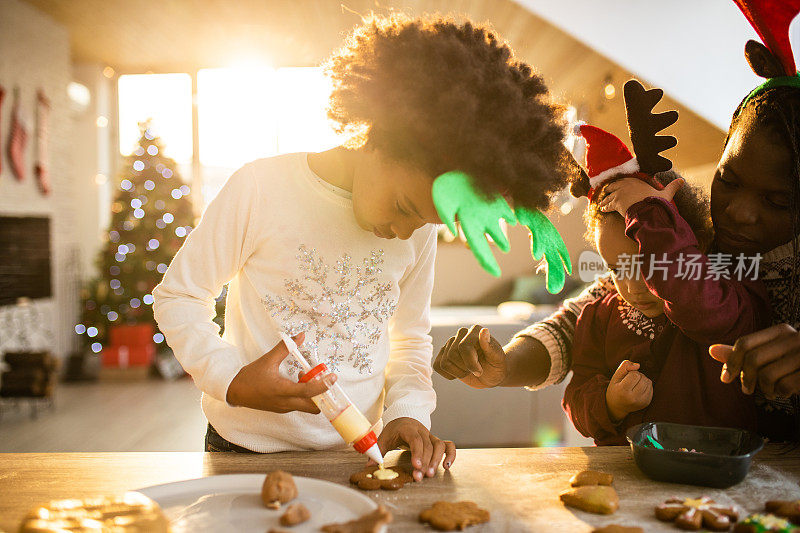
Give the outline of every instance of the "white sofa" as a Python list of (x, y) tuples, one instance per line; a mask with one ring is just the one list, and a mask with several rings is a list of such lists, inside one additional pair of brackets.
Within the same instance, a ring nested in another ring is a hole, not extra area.
[[(448, 381), (434, 372), (433, 382), (437, 395), (437, 408), (432, 417), (432, 428), (437, 436), (455, 441), (459, 447), (524, 447), (536, 445), (554, 445), (583, 446), (592, 445), (592, 441), (583, 437), (574, 429), (560, 406), (566, 382), (534, 392), (521, 388), (498, 388), (487, 390), (472, 389), (459, 381)], [(554, 309), (549, 306), (538, 306), (527, 320), (502, 316), (495, 307), (434, 307), (431, 312), (434, 358), (445, 343), (459, 328), (479, 324), (490, 329), (494, 337), (503, 344), (509, 341), (515, 333), (531, 323), (549, 315)]]

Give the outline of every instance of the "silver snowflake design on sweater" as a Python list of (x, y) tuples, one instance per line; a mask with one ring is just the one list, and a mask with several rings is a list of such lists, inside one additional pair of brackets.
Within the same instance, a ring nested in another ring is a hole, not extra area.
[[(373, 370), (373, 360), (369, 352), (384, 332), (386, 323), (395, 312), (397, 301), (391, 297), (392, 284), (381, 280), (384, 250), (374, 250), (358, 263), (354, 263), (349, 254), (342, 254), (333, 265), (326, 264), (316, 249), (300, 245), (296, 257), (302, 277), (283, 280), (287, 296), (266, 295), (262, 300), (272, 317), (277, 319), (287, 334), (292, 336), (305, 331), (305, 339), (300, 351), (313, 363), (323, 363), (335, 373), (347, 362), (362, 374), (370, 374)], [(289, 373), (294, 376), (300, 369), (299, 364), (289, 360)]]

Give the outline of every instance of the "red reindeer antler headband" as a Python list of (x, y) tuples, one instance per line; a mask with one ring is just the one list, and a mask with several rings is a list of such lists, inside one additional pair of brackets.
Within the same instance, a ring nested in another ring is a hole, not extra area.
[(800, 74), (797, 70), (789, 36), (790, 25), (800, 12), (800, 0), (733, 0), (738, 6), (762, 40), (764, 44), (751, 40), (746, 43), (745, 54), (748, 62), (755, 74), (767, 80), (750, 92), (737, 109), (735, 115), (739, 114), (751, 98), (764, 91), (774, 87), (794, 87), (800, 89)]

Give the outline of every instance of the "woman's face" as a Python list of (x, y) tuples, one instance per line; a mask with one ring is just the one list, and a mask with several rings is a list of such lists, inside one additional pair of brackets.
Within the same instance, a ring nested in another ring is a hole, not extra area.
[(791, 184), (792, 174), (792, 159), (789, 151), (775, 132), (765, 127), (749, 127), (741, 121), (730, 137), (718, 166), (711, 188), (711, 212), (716, 241), (721, 251), (727, 253), (742, 253), (749, 255), (766, 252), (792, 240)]
[(441, 223), (432, 200), (432, 178), (419, 170), (400, 164), (375, 151), (361, 153), (354, 168), (352, 192), (353, 206), (356, 222), (364, 229), (372, 232), (378, 237), (390, 239), (397, 238), (408, 239), (415, 230), (428, 223)]

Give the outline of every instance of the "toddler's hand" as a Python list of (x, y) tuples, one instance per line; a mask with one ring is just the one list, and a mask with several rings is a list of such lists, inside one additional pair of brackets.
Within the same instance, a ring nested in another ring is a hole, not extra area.
[[(302, 384), (286, 378), (279, 373), (280, 364), (290, 354), (282, 340), (270, 351), (241, 369), (231, 382), (227, 391), (227, 402), (232, 405), (279, 413), (299, 411), (315, 414), (321, 413), (311, 398), (326, 391), (329, 386), (323, 382), (335, 383), (336, 375), (331, 373), (325, 380), (318, 380)], [(304, 337), (302, 333), (293, 339), (298, 345), (302, 344)]]
[(507, 370), (505, 353), (502, 346), (491, 336), (489, 330), (478, 325), (474, 325), (468, 330), (462, 327), (455, 336), (450, 338), (446, 344), (440, 351), (433, 364), (433, 369), (448, 380), (459, 379), (466, 384), (474, 388), (488, 388), (497, 386), (505, 379)]
[(617, 369), (611, 379), (606, 392), (606, 399), (608, 412), (613, 422), (619, 422), (629, 414), (644, 408), (650, 404), (653, 394), (653, 382), (638, 370), (640, 365), (625, 359)]
[(606, 195), (598, 205), (598, 209), (603, 212), (610, 212), (617, 211), (621, 216), (625, 217), (628, 210), (632, 205), (649, 197), (660, 197), (670, 202), (677, 192), (686, 182), (682, 179), (676, 179), (669, 183), (661, 190), (656, 189), (644, 181), (637, 178), (625, 178), (608, 185), (605, 189)]
[(378, 439), (379, 447), (383, 455), (399, 447), (407, 447), (411, 453), (411, 462), (414, 469), (413, 475), (414, 481), (420, 481), (425, 477), (433, 477), (444, 456), (444, 468), (448, 470), (455, 460), (456, 448), (453, 442), (440, 440), (435, 436), (420, 422), (411, 418), (402, 417), (391, 421), (385, 426)]

